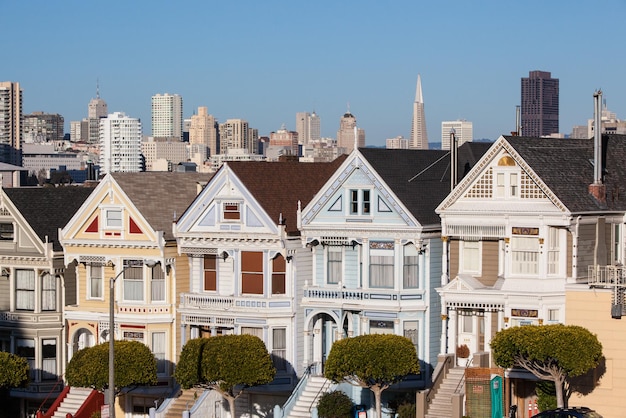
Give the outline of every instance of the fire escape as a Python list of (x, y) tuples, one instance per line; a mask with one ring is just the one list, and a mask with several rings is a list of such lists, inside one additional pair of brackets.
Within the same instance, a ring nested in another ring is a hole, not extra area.
[(624, 315), (624, 298), (626, 286), (626, 266), (620, 265), (611, 265), (601, 266), (589, 266), (588, 283), (590, 287), (612, 289), (612, 299), (611, 314), (612, 318), (619, 319)]

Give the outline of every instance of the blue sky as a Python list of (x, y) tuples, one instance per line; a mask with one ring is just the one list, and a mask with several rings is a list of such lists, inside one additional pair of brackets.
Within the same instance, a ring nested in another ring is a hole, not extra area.
[(63, 114), (69, 131), (69, 121), (86, 118), (88, 101), (96, 95), (96, 83), (99, 79), (101, 97), (108, 103), (109, 112), (120, 111), (142, 119), (144, 134), (150, 134), (150, 98), (157, 93), (178, 93), (184, 98), (184, 117), (190, 117), (198, 106), (205, 106), (221, 122), (231, 118), (244, 118), (264, 136), (284, 125), (295, 130), (295, 112), (316, 111), (321, 118), (323, 136), (334, 137), (348, 104), (360, 127), (366, 130), (367, 145), (383, 145), (386, 138), (409, 135), (417, 75), (421, 73), (429, 141), (439, 141), (442, 120), (468, 119), (474, 123), (474, 137), (494, 139), (515, 129), (515, 106), (520, 103), (520, 79), (533, 70), (549, 71), (560, 80), (560, 131), (567, 133), (593, 116), (593, 92), (602, 88), (609, 109), (626, 120), (626, 24), (626, 0), (582, 1), (419, 1), (415, 0), (381, 1), (117, 1), (22, 1), (0, 0), (4, 57), (0, 66), (0, 81), (19, 81), (23, 89), (23, 112), (40, 111)]

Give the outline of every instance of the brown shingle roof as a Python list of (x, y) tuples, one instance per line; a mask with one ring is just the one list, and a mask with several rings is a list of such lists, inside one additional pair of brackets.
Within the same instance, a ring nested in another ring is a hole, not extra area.
[(198, 184), (204, 187), (213, 174), (190, 172), (142, 172), (140, 173), (113, 173), (112, 175), (115, 180), (155, 231), (163, 231), (163, 235), (166, 240), (173, 240), (172, 229), (172, 222), (178, 219), (193, 201), (199, 192)]
[(278, 224), (281, 214), (288, 235), (298, 233), (296, 216), (299, 200), (303, 209), (345, 160), (347, 156), (343, 155), (329, 163), (304, 163), (288, 161), (284, 162), (231, 162), (225, 163), (245, 185), (269, 216)]

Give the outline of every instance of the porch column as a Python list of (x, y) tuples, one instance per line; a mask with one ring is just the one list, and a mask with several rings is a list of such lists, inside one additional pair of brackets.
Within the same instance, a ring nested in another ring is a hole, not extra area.
[(485, 311), (484, 328), (484, 351), (490, 351), (489, 346), (492, 336), (492, 325), (494, 314), (494, 312), (490, 310)]
[(458, 315), (456, 309), (449, 309), (449, 318), (448, 337), (449, 341), (447, 353), (452, 353), (453, 355), (456, 351), (458, 336)]
[(303, 366), (305, 370), (312, 362), (311, 359), (311, 354), (312, 354), (310, 349), (311, 345), (311, 332), (307, 330), (305, 330), (303, 334), (304, 338), (303, 339), (304, 348), (303, 346)]
[(445, 304), (443, 300), (442, 302), (442, 306), (441, 321), (442, 321), (440, 341), (440, 347), (439, 352), (440, 354), (444, 354), (446, 353), (447, 331), (448, 319), (448, 315), (444, 312), (446, 312)]
[(313, 362), (317, 363), (321, 363), (322, 359), (322, 345), (323, 343), (322, 338), (322, 334), (321, 330), (322, 322), (319, 318), (314, 322), (313, 331)]

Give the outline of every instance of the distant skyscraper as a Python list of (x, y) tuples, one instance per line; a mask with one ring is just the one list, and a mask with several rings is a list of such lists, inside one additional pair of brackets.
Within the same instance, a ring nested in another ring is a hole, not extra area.
[(298, 138), (299, 144), (306, 145), (310, 143), (319, 141), (321, 134), (321, 125), (319, 116), (315, 112), (311, 113), (307, 112), (298, 112), (296, 115), (296, 131), (298, 134)]
[(167, 93), (163, 95), (159, 94), (152, 96), (152, 102), (151, 106), (152, 110), (151, 116), (152, 128), (152, 137), (173, 137), (182, 140), (183, 136), (183, 100), (181, 96), (177, 94), (172, 95)]
[(409, 140), (405, 138), (402, 136), (398, 136), (394, 138), (390, 138), (386, 139), (386, 149), (409, 149)]
[(225, 154), (232, 150), (242, 150), (246, 153), (255, 153), (257, 148), (252, 130), (249, 127), (247, 121), (240, 119), (228, 119), (225, 123), (219, 124), (219, 136), (220, 140), (219, 151), (220, 154)]
[(421, 82), (421, 77), (418, 73), (415, 100), (413, 106), (413, 112), (410, 141), (410, 149), (428, 149), (428, 141), (426, 124), (422, 89)]
[(559, 132), (559, 79), (551, 78), (551, 73), (543, 71), (529, 71), (529, 77), (521, 78), (521, 125), (522, 135), (535, 137), (546, 136)]
[(457, 146), (461, 146), (464, 142), (473, 142), (473, 125), (471, 121), (461, 120), (455, 121), (443, 121), (441, 125), (441, 150), (450, 150), (450, 133), (451, 129), (454, 129), (457, 142)]
[(98, 83), (96, 93), (96, 98), (91, 100), (88, 105), (88, 142), (93, 143), (98, 143), (100, 139), (100, 119), (106, 117), (108, 113), (108, 110), (106, 102), (100, 98), (99, 91), (99, 85)]
[[(22, 90), (19, 83), (15, 83), (10, 81), (2, 81), (0, 85), (0, 144), (4, 144), (6, 149), (12, 148), (16, 152), (22, 148)], [(7, 163), (21, 165), (21, 161), (15, 160), (16, 154), (12, 156), (7, 155), (2, 151), (1, 161)]]
[(35, 143), (63, 140), (64, 134), (64, 117), (58, 114), (49, 114), (42, 112), (33, 112), (32, 114), (24, 115), (23, 118), (23, 125), (22, 129), (24, 142)]
[(140, 172), (142, 167), (141, 154), (142, 129), (140, 119), (128, 117), (121, 112), (115, 112), (100, 120), (100, 162), (101, 172), (105, 174), (113, 172)]
[(298, 141), (299, 136), (298, 132), (292, 131), (288, 131), (284, 125), (280, 129), (275, 132), (271, 132), (270, 137), (269, 145), (272, 147), (280, 147), (289, 149), (288, 155), (298, 156)]
[(207, 107), (199, 107), (197, 115), (192, 115), (189, 130), (189, 143), (193, 145), (203, 145), (209, 149), (211, 153), (207, 155), (207, 159), (211, 155), (219, 153), (217, 145), (217, 126), (215, 118), (209, 114)]
[(348, 111), (340, 118), (340, 127), (337, 133), (337, 146), (345, 149), (345, 153), (349, 153), (355, 149), (355, 133), (357, 136), (357, 140), (356, 147), (365, 147), (365, 131), (357, 127), (356, 117)]

